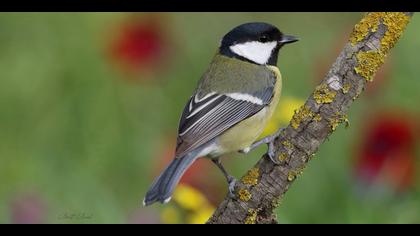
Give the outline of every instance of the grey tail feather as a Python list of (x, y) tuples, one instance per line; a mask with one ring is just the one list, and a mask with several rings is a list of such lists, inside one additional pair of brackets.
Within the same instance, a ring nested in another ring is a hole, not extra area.
[(176, 186), (185, 172), (192, 163), (196, 160), (201, 149), (197, 150), (194, 150), (188, 153), (184, 156), (174, 159), (166, 168), (161, 174), (153, 183), (149, 189), (144, 199), (143, 203), (144, 207), (150, 205), (158, 201), (162, 203), (167, 203), (171, 198), (171, 196)]

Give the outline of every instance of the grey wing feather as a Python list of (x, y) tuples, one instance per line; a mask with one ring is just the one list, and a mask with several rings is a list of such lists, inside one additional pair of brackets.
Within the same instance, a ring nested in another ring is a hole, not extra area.
[(265, 89), (257, 92), (251, 95), (259, 98), (263, 101), (262, 105), (246, 101), (234, 99), (225, 95), (215, 94), (208, 97), (196, 104), (194, 97), (191, 97), (184, 109), (179, 125), (177, 147), (175, 156), (180, 157), (200, 146), (208, 142), (222, 133), (239, 122), (255, 114), (265, 107), (271, 101), (273, 94), (273, 87), (269, 87)]

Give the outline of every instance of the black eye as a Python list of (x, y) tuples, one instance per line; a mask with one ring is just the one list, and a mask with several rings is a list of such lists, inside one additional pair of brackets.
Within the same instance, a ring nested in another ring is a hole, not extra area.
[(259, 41), (263, 43), (267, 42), (268, 41), (268, 37), (266, 35), (262, 35), (261, 37), (260, 35)]

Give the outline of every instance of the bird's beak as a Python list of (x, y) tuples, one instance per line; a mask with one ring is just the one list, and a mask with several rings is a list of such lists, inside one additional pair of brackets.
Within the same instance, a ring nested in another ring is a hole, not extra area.
[(295, 42), (299, 40), (299, 38), (295, 36), (289, 35), (283, 35), (281, 40), (279, 42), (283, 44), (286, 44)]

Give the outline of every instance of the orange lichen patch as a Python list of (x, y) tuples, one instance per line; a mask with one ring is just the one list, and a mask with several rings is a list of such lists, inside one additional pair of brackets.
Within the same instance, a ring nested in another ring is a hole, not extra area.
[(243, 178), (242, 176), (242, 183), (253, 186), (257, 184), (258, 183), (258, 179), (260, 175), (259, 172), (259, 168), (251, 168)]
[(252, 196), (250, 192), (246, 189), (242, 189), (238, 192), (239, 196), (239, 199), (242, 201), (246, 202), (250, 200)]
[(326, 84), (322, 84), (317, 86), (313, 96), (315, 100), (318, 104), (324, 104), (333, 102), (334, 99), (336, 95), (336, 92), (329, 89), (327, 85)]

